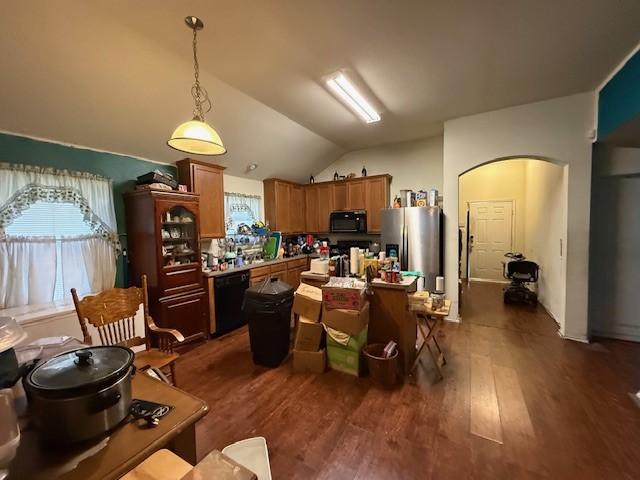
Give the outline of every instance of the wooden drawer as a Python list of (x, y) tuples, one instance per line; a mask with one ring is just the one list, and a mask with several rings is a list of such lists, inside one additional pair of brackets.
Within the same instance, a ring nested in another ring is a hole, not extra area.
[(263, 266), (261, 267), (257, 267), (253, 268), (250, 270), (252, 279), (255, 277), (260, 277), (269, 275), (270, 271), (270, 267), (268, 266)]
[(208, 309), (206, 305), (207, 299), (206, 292), (202, 289), (198, 289), (186, 294), (160, 298), (158, 302), (159, 306), (160, 315), (157, 319), (159, 325), (166, 328), (173, 328), (181, 332), (187, 341), (201, 338), (207, 335), (208, 330), (208, 322), (206, 316)]
[(163, 296), (175, 295), (184, 292), (192, 290), (201, 286), (201, 281), (202, 273), (199, 264), (191, 264), (189, 265), (181, 265), (163, 268), (162, 273), (162, 286)]
[(281, 263), (275, 264), (270, 266), (270, 273), (273, 275), (280, 272), (285, 272), (287, 267), (285, 261)]
[(272, 272), (271, 274), (271, 278), (276, 278), (286, 283), (287, 281), (287, 274), (286, 269), (283, 269), (283, 270), (276, 272)]
[(251, 286), (256, 285), (263, 282), (263, 281), (269, 277), (268, 273), (267, 275), (254, 276), (252, 273), (250, 280), (250, 284)]
[(306, 257), (304, 258), (295, 259), (287, 261), (287, 268), (289, 269), (306, 268), (307, 263), (307, 259)]

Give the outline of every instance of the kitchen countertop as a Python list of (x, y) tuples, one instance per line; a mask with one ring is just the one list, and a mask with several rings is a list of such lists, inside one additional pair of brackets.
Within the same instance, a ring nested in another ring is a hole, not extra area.
[(293, 257), (285, 258), (279, 258), (274, 260), (270, 260), (262, 262), (245, 265), (238, 267), (234, 267), (233, 269), (212, 271), (207, 272), (205, 271), (202, 272), (203, 276), (208, 277), (212, 277), (235, 273), (249, 270), (253, 268), (257, 268), (286, 262), (310, 257), (314, 259), (314, 255), (302, 254)]

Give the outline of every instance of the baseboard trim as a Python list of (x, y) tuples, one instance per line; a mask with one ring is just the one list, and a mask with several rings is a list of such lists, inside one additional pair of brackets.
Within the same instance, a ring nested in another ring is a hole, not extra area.
[(510, 282), (506, 280), (483, 279), (481, 278), (469, 277), (467, 280), (471, 282), (488, 283), (505, 284), (509, 284)]
[(461, 319), (458, 315), (458, 317), (450, 317), (448, 316), (444, 318), (444, 320), (449, 322), (456, 323), (461, 323)]
[(598, 330), (594, 330), (590, 333), (594, 336), (613, 339), (618, 340), (629, 341), (633, 342), (640, 343), (640, 335), (614, 333), (605, 331)]
[(586, 344), (589, 344), (590, 342), (589, 338), (585, 337), (576, 337), (564, 334), (562, 332), (558, 331), (558, 336), (559, 336), (564, 339), (573, 341)]

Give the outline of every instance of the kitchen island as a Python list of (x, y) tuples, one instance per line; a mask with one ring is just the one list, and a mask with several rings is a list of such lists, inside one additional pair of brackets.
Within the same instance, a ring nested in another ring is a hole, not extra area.
[[(408, 374), (416, 356), (417, 325), (415, 317), (409, 309), (408, 294), (417, 291), (417, 277), (404, 277), (401, 283), (389, 283), (375, 278), (371, 285), (371, 293), (368, 297), (370, 302), (370, 316), (367, 343), (386, 343), (392, 340), (396, 342), (400, 351), (399, 360), (399, 368), (404, 374)], [(308, 271), (301, 274), (302, 282), (313, 286), (320, 287), (329, 281), (329, 276), (316, 274)]]

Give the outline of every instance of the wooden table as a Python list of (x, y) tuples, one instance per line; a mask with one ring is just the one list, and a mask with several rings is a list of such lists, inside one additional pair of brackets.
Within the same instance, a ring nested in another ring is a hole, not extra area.
[[(423, 339), (422, 344), (417, 349), (415, 359), (410, 371), (413, 372), (419, 363), (422, 350), (426, 347), (433, 361), (439, 376), (439, 379), (443, 379), (442, 366), (446, 364), (446, 360), (442, 351), (437, 341), (436, 335), (440, 328), (445, 317), (447, 317), (450, 311), (451, 301), (446, 299), (444, 306), (438, 310), (434, 310), (429, 302), (417, 304), (411, 304), (410, 309), (415, 316), (417, 325)], [(433, 351), (430, 345), (431, 340), (435, 346)]]
[(195, 423), (207, 414), (208, 408), (205, 402), (189, 394), (141, 373), (134, 375), (132, 383), (133, 397), (167, 404), (175, 407), (162, 419), (156, 428), (142, 428), (134, 423), (127, 423), (120, 426), (107, 438), (92, 444), (53, 450), (42, 445), (36, 432), (28, 429), (23, 430), (20, 446), (9, 470), (9, 479), (17, 479), (48, 480), (58, 478), (66, 480), (118, 479), (150, 455), (163, 448), (169, 448), (191, 464), (196, 464)]

